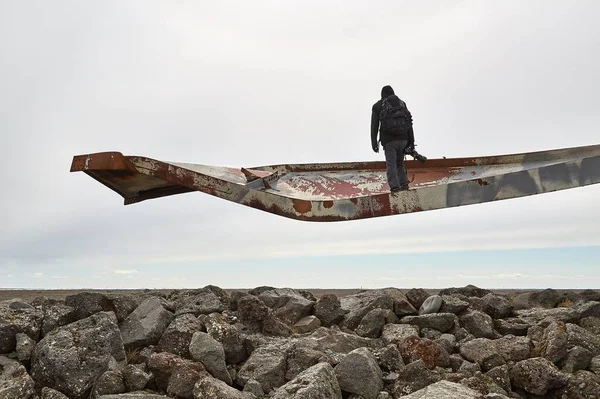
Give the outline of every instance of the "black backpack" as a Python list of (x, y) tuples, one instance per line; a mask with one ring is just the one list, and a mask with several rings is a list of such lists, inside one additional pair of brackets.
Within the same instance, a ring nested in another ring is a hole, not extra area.
[(406, 105), (402, 100), (398, 99), (400, 105), (394, 106), (388, 101), (389, 97), (382, 99), (382, 108), (379, 117), (381, 125), (380, 130), (383, 131), (398, 134), (402, 134), (407, 133), (410, 127), (411, 123)]

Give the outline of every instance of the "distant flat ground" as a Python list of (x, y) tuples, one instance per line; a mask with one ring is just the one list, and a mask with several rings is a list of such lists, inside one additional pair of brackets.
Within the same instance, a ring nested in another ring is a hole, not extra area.
[[(0, 289), (0, 301), (18, 298), (28, 302), (43, 296), (54, 299), (63, 300), (68, 296), (82, 292), (94, 292), (116, 294), (140, 294), (159, 293), (168, 294), (176, 289), (152, 289), (148, 290), (140, 289), (129, 289), (125, 290), (117, 289), (113, 290), (107, 289), (91, 289), (69, 290), (52, 290), (30, 289)], [(355, 294), (363, 289), (358, 288), (354, 289), (316, 289), (306, 288), (305, 290), (311, 292), (315, 297), (319, 298), (326, 294), (334, 294), (339, 297)], [(525, 292), (541, 291), (541, 289), (504, 289), (490, 289), (490, 291), (503, 295), (512, 296)], [(573, 292), (575, 293), (583, 291), (579, 289), (556, 289), (560, 292)], [(431, 289), (425, 288), (425, 290), (431, 294), (437, 294), (440, 290), (439, 288), (435, 289)], [(247, 289), (223, 289), (230, 293), (233, 291), (248, 291), (252, 288)], [(404, 292), (408, 291), (411, 288), (399, 288)], [(178, 289), (176, 290), (184, 291), (189, 289)]]

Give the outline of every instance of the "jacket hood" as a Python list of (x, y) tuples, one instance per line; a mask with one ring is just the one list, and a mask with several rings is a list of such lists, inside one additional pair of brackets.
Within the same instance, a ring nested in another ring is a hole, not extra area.
[(387, 85), (383, 87), (381, 91), (381, 97), (384, 98), (395, 94), (393, 89), (391, 86)]

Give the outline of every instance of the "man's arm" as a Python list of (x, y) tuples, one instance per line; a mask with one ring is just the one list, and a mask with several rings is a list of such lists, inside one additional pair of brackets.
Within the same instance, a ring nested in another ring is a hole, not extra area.
[(378, 152), (378, 139), (379, 121), (379, 117), (378, 112), (377, 114), (374, 108), (372, 109), (371, 124), (371, 135), (372, 149), (376, 152)]
[(407, 107), (407, 114), (410, 124), (409, 130), (408, 133), (407, 147), (414, 147), (415, 138), (414, 140), (413, 122), (412, 115), (408, 109)]

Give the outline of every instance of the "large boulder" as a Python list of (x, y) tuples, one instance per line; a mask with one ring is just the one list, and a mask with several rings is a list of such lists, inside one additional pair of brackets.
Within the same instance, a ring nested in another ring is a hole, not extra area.
[(285, 383), (286, 361), (288, 348), (290, 343), (276, 341), (266, 345), (261, 346), (254, 350), (237, 374), (237, 382), (242, 386), (246, 384), (249, 380), (253, 379), (259, 382), (264, 392), (268, 392), (272, 389), (277, 388)]
[(222, 314), (214, 313), (207, 316), (204, 321), (205, 326), (208, 333), (223, 346), (227, 363), (232, 364), (237, 364), (247, 359), (248, 355), (244, 341), (238, 329), (234, 326), (228, 323), (226, 319)]
[(438, 295), (434, 295), (427, 298), (420, 307), (418, 311), (419, 315), (436, 313), (438, 313), (443, 303), (442, 297)]
[(397, 317), (403, 317), (407, 315), (412, 315), (417, 314), (417, 308), (415, 308), (404, 293), (400, 289), (394, 288), (385, 288), (377, 290), (393, 298), (393, 310)]
[(408, 290), (405, 295), (407, 299), (412, 305), (415, 309), (419, 309), (423, 303), (427, 298), (431, 296), (427, 291), (421, 288), (413, 288)]
[(491, 293), (491, 291), (474, 286), (470, 284), (464, 287), (454, 287), (443, 289), (439, 292), (439, 296), (448, 295), (461, 295), (465, 297), (476, 297), (481, 298), (486, 295)]
[(18, 363), (11, 363), (3, 367), (0, 365), (0, 398), (5, 399), (26, 399), (33, 398), (35, 394), (35, 385), (33, 380), (26, 371), (25, 367)]
[(142, 296), (127, 294), (107, 294), (107, 298), (111, 301), (116, 315), (119, 323), (123, 321), (140, 305), (143, 300)]
[(65, 298), (65, 305), (69, 306), (73, 308), (77, 319), (80, 319), (88, 317), (96, 313), (104, 311), (110, 311), (114, 312), (115, 308), (113, 303), (106, 294), (95, 292), (81, 292), (76, 294), (70, 295)]
[(351, 295), (345, 296), (340, 299), (341, 307), (346, 313), (343, 320), (342, 325), (348, 329), (353, 330), (357, 328), (360, 322), (367, 313), (376, 308), (392, 310), (394, 309), (394, 301), (391, 296), (380, 291), (370, 290)]
[(109, 370), (101, 375), (95, 383), (92, 392), (91, 398), (96, 398), (103, 395), (126, 393), (126, 387), (124, 382), (122, 372), (115, 370)]
[(345, 311), (341, 309), (341, 304), (338, 298), (333, 294), (325, 294), (314, 304), (313, 310), (313, 314), (320, 320), (322, 325), (326, 327), (329, 327), (333, 325), (338, 324), (342, 321), (345, 314)]
[(398, 318), (394, 312), (388, 309), (382, 309), (376, 308), (367, 313), (360, 322), (355, 331), (360, 336), (371, 338), (377, 338), (380, 336), (382, 327), (386, 324), (398, 322)]
[(248, 295), (240, 297), (237, 302), (238, 315), (241, 323), (245, 326), (248, 331), (255, 333), (261, 333), (263, 329), (263, 324), (270, 312), (269, 308), (255, 296)]
[(167, 352), (152, 354), (148, 360), (148, 366), (155, 378), (156, 385), (161, 391), (166, 391), (169, 396), (174, 397), (179, 397), (187, 399), (193, 399), (194, 386), (198, 380), (209, 376), (202, 363), (189, 360)]
[(73, 307), (65, 305), (63, 301), (58, 300), (45, 297), (37, 297), (32, 303), (33, 306), (42, 311), (43, 315), (43, 319), (41, 329), (41, 337), (42, 337), (55, 328), (61, 326), (72, 323), (78, 319), (76, 310)]
[(290, 288), (281, 288), (264, 291), (258, 297), (264, 304), (275, 311), (276, 316), (290, 324), (294, 324), (303, 317), (311, 314), (314, 302), (307, 299), (299, 292)]
[(382, 373), (373, 354), (367, 348), (359, 348), (346, 355), (334, 369), (337, 380), (342, 391), (356, 394), (361, 396), (365, 399), (376, 399), (377, 395), (383, 388)]
[(342, 399), (341, 389), (333, 369), (329, 363), (322, 362), (315, 365), (307, 369), (298, 375), (292, 380), (276, 390), (271, 399), (308, 399), (313, 398)]
[(567, 346), (570, 348), (577, 346), (584, 348), (590, 351), (594, 357), (595, 356), (600, 355), (600, 336), (592, 333), (581, 327), (575, 324), (566, 323), (566, 326), (568, 338), (567, 339)]
[(564, 322), (558, 321), (550, 324), (544, 329), (542, 338), (537, 342), (535, 350), (537, 355), (545, 358), (554, 363), (558, 363), (566, 354), (568, 349), (567, 345), (568, 339), (567, 327)]
[(302, 338), (293, 342), (287, 352), (286, 361), (286, 368), (285, 379), (289, 381), (296, 377), (305, 370), (320, 362), (326, 361), (328, 358), (323, 347), (316, 340), (309, 338)]
[(125, 347), (130, 348), (134, 348), (157, 344), (166, 329), (174, 318), (174, 314), (165, 309), (159, 299), (155, 297), (149, 297), (140, 304), (125, 320), (120, 326), (121, 333)]
[(551, 323), (557, 321), (561, 321), (567, 323), (576, 323), (580, 317), (579, 313), (575, 309), (569, 308), (554, 308), (550, 309), (534, 308), (532, 309), (527, 309), (514, 311), (516, 315), (525, 322), (534, 325), (539, 324), (545, 327)]
[(449, 355), (445, 349), (440, 345), (433, 341), (428, 339), (415, 337), (409, 337), (400, 342), (398, 346), (403, 359), (406, 364), (412, 363), (414, 361), (421, 359), (423, 360), (428, 368), (433, 369), (436, 367), (448, 367), (450, 363)]
[(194, 333), (201, 331), (203, 328), (203, 324), (197, 317), (190, 313), (186, 313), (176, 317), (165, 330), (160, 339), (157, 346), (158, 351), (164, 351), (176, 354), (181, 357), (189, 358), (190, 354), (189, 350), (190, 342)]
[(482, 370), (486, 371), (498, 366), (505, 364), (506, 362), (501, 354), (497, 350), (494, 341), (486, 338), (477, 338), (461, 344), (459, 350), (463, 358), (475, 363), (479, 364)]
[(526, 337), (520, 337), (508, 335), (492, 341), (497, 351), (504, 359), (507, 363), (511, 361), (516, 362), (527, 359), (531, 356), (533, 345), (530, 339)]
[(15, 350), (16, 346), (16, 333), (24, 333), (37, 342), (39, 338), (43, 317), (42, 311), (30, 305), (19, 299), (14, 299), (0, 302), (0, 353), (9, 353)]
[(189, 295), (185, 295), (178, 298), (175, 302), (175, 314), (178, 315), (186, 313), (191, 313), (197, 316), (202, 314), (219, 313), (229, 309), (229, 296), (221, 289), (214, 286), (208, 286), (194, 292)]
[(398, 377), (390, 389), (395, 399), (415, 392), (421, 389), (441, 380), (442, 376), (436, 371), (428, 369), (424, 362), (421, 360), (417, 360), (400, 369), (398, 373)]
[(125, 352), (116, 317), (113, 312), (100, 312), (89, 317), (55, 329), (46, 335), (36, 346), (32, 354), (31, 365), (31, 373), (39, 388), (46, 386), (53, 388), (64, 393), (71, 398), (78, 399), (86, 397), (95, 380), (103, 374), (113, 364), (125, 364)]
[(475, 310), (471, 310), (460, 316), (459, 319), (462, 327), (466, 330), (471, 334), (477, 338), (494, 338), (495, 336), (492, 318), (487, 314), (480, 311)]
[(314, 331), (321, 326), (321, 322), (315, 315), (309, 315), (311, 316), (306, 316), (302, 318), (294, 324), (293, 329), (294, 332), (300, 334), (310, 333)]
[(440, 313), (446, 313), (461, 314), (469, 308), (469, 303), (463, 300), (456, 296), (452, 295), (441, 295), (442, 300), (442, 304), (439, 310)]
[(221, 380), (216, 378), (213, 378), (209, 376), (201, 379), (195, 384), (193, 392), (193, 399), (249, 399), (246, 395), (240, 391), (230, 386)]
[(512, 384), (515, 388), (520, 388), (531, 394), (538, 395), (544, 395), (549, 391), (554, 389), (563, 387), (567, 381), (566, 375), (560, 372), (555, 365), (546, 359), (537, 357), (524, 360), (516, 363), (510, 370), (510, 376)]
[(505, 318), (511, 315), (513, 310), (512, 305), (508, 299), (502, 296), (490, 293), (485, 295), (481, 299), (482, 310), (494, 319), (500, 319)]
[(41, 399), (69, 399), (69, 398), (60, 392), (53, 389), (52, 388), (44, 387), (41, 391)]
[(411, 394), (401, 397), (405, 399), (481, 399), (482, 395), (477, 391), (461, 384), (448, 381), (439, 381), (434, 383)]
[(458, 320), (455, 314), (449, 313), (438, 313), (434, 314), (428, 314), (416, 316), (406, 316), (401, 319), (401, 323), (406, 324), (416, 325), (421, 329), (425, 328), (429, 328), (437, 330), (443, 333), (448, 331), (452, 329), (455, 325), (455, 321)]
[(208, 334), (203, 332), (195, 332), (189, 345), (189, 352), (194, 360), (201, 362), (212, 376), (225, 382), (226, 384), (231, 385), (232, 381), (225, 362), (225, 353), (222, 345)]
[(350, 352), (355, 349), (363, 347), (370, 347), (375, 345), (373, 340), (344, 332), (334, 329), (329, 329), (322, 327), (309, 336), (318, 342), (323, 347), (337, 353), (341, 353), (345, 354)]
[(383, 326), (382, 331), (381, 338), (385, 344), (396, 344), (402, 341), (406, 338), (414, 336), (419, 337), (419, 329), (417, 326), (408, 324), (387, 324)]
[(562, 298), (561, 294), (557, 291), (553, 289), (546, 289), (541, 291), (529, 292), (523, 293), (513, 298), (512, 304), (516, 310), (535, 308), (544, 308), (548, 309), (553, 308), (557, 305)]

